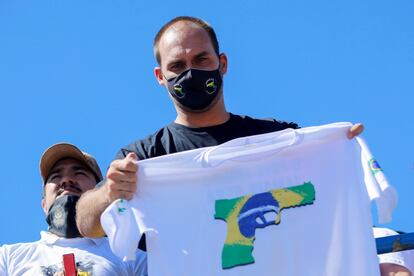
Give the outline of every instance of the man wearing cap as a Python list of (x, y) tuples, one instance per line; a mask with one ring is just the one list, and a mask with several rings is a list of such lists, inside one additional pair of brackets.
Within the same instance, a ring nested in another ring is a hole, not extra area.
[(63, 255), (73, 254), (77, 271), (80, 275), (147, 275), (146, 262), (146, 254), (137, 249), (135, 261), (124, 262), (111, 252), (107, 238), (82, 238), (76, 226), (76, 202), (83, 193), (95, 187), (96, 183), (102, 180), (101, 171), (94, 157), (72, 145), (67, 143), (60, 143), (52, 146), (45, 151), (40, 162), (40, 171), (43, 182), (43, 195), (41, 205), (45, 213), (49, 231), (42, 231), (40, 241), (0, 246), (0, 275), (63, 275), (64, 267), (62, 263)]

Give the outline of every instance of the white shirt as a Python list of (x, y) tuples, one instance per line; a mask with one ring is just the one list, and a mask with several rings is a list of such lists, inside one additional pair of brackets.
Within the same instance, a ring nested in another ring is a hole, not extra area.
[(146, 260), (146, 254), (139, 250), (135, 252), (135, 261), (124, 262), (118, 257), (111, 252), (107, 238), (89, 239), (91, 238), (75, 238), (71, 239), (61, 238), (51, 233), (42, 231), (40, 240), (35, 242), (6, 245), (0, 247), (0, 275), (19, 276), (28, 275), (52, 275), (59, 271), (63, 271), (62, 254), (74, 253), (77, 266), (79, 272), (89, 272), (89, 275), (147, 275)]
[[(236, 139), (219, 146), (188, 151), (140, 161), (138, 173), (139, 187), (135, 196), (131, 201), (115, 201), (102, 215), (101, 222), (110, 240), (111, 248), (120, 256), (130, 259), (141, 234), (145, 232), (147, 238), (148, 268), (150, 276), (233, 275), (294, 275), (337, 276), (378, 275), (379, 271), (373, 234), (370, 210), (370, 199), (383, 199), (387, 189), (382, 189), (373, 177), (368, 181), (363, 169), (362, 149), (357, 140), (347, 138), (347, 132), (351, 124), (339, 123), (330, 125), (283, 131)], [(393, 204), (388, 202), (378, 215), (391, 214)], [(253, 232), (253, 238), (242, 235), (243, 229)], [(287, 202), (296, 208), (279, 209)], [(306, 205), (299, 203), (302, 195), (307, 197)], [(299, 186), (298, 191), (295, 195), (289, 190)], [(274, 224), (261, 229), (260, 223)], [(388, 201), (397, 200), (390, 195)], [(233, 257), (237, 252), (244, 256)], [(263, 200), (253, 201), (260, 196)], [(217, 217), (227, 217), (227, 221)], [(248, 226), (240, 226), (246, 222)], [(230, 207), (226, 206), (227, 199)], [(280, 211), (280, 218), (276, 213)]]

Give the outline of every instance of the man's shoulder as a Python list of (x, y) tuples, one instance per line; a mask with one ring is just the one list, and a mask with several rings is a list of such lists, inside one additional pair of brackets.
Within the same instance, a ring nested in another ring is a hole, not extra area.
[(125, 146), (120, 149), (116, 155), (115, 159), (123, 159), (128, 153), (133, 152), (137, 154), (139, 159), (141, 160), (149, 158), (159, 151), (163, 151), (163, 140), (168, 139), (171, 134), (172, 126), (171, 128), (172, 123), (168, 125), (163, 127), (159, 129), (153, 133), (149, 135), (144, 138), (136, 140)]
[(239, 124), (250, 125), (254, 127), (257, 127), (267, 129), (274, 131), (281, 130), (288, 128), (292, 128), (295, 129), (299, 128), (298, 124), (294, 122), (290, 122), (277, 119), (273, 118), (256, 118), (245, 115), (241, 115), (231, 114), (231, 118), (234, 122)]
[[(37, 242), (30, 242), (10, 244), (5, 244), (0, 247), (0, 275), (21, 275), (22, 270), (22, 266), (28, 266), (32, 265), (30, 260), (35, 256), (39, 256), (38, 251), (39, 244), (40, 244), (38, 240)], [(15, 270), (19, 270), (21, 273), (15, 273)]]
[(35, 248), (39, 246), (40, 242), (41, 241), (35, 241), (33, 242), (26, 242), (10, 244), (5, 244), (0, 247), (0, 254), (9, 256), (18, 255), (22, 254), (28, 251), (32, 251)]

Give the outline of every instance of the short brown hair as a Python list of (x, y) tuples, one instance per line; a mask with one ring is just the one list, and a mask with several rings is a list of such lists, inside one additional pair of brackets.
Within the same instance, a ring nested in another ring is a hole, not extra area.
[(159, 65), (161, 65), (161, 59), (159, 49), (159, 42), (162, 36), (169, 27), (177, 22), (184, 21), (186, 21), (194, 23), (206, 31), (209, 36), (214, 49), (217, 55), (219, 55), (219, 45), (216, 34), (212, 26), (205, 21), (199, 18), (188, 16), (180, 16), (171, 20), (167, 23), (160, 29), (155, 37), (154, 42), (154, 54)]

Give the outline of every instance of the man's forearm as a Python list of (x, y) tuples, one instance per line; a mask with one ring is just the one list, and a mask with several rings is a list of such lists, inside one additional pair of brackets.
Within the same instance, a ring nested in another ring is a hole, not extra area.
[(106, 199), (103, 192), (103, 186), (89, 191), (84, 193), (79, 200), (76, 207), (76, 220), (78, 229), (82, 236), (95, 238), (104, 236), (105, 234), (100, 222), (100, 217), (103, 212), (110, 204)]
[(115, 200), (121, 198), (128, 200), (131, 199), (136, 191), (137, 185), (137, 173), (138, 169), (137, 162), (138, 159), (135, 153), (131, 152), (122, 160), (114, 160), (108, 169), (104, 182), (98, 184), (99, 187), (84, 193), (78, 201), (76, 209), (77, 212), (76, 217), (77, 226), (82, 236), (89, 237), (101, 237), (105, 235), (100, 220), (101, 215), (108, 206)]

